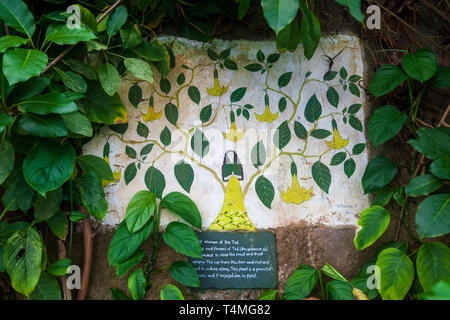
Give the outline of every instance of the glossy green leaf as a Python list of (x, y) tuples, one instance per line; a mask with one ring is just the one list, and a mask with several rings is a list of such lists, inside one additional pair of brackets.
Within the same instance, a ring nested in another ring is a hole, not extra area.
[(450, 144), (446, 142), (448, 142), (450, 138), (450, 134), (442, 128), (428, 129), (430, 128), (420, 128), (418, 132), (419, 138), (420, 139), (410, 140), (407, 142), (414, 147), (418, 151), (425, 154), (428, 158), (436, 160), (442, 158), (450, 158)]
[(3, 73), (9, 84), (12, 85), (29, 79), (40, 74), (45, 68), (48, 62), (48, 56), (43, 52), (38, 50), (30, 49), (15, 48), (7, 51), (3, 54), (2, 67)]
[(308, 265), (301, 265), (290, 275), (286, 283), (284, 294), (285, 299), (290, 300), (302, 300), (307, 298), (311, 293), (317, 282), (317, 270), (312, 267)]
[(10, 48), (14, 48), (19, 47), (29, 42), (29, 40), (19, 36), (9, 35), (7, 35), (0, 38), (0, 53), (4, 52)]
[(98, 76), (101, 85), (104, 90), (108, 95), (113, 96), (117, 91), (119, 87), (120, 83), (120, 76), (117, 70), (112, 64), (108, 63), (103, 63), (99, 69), (98, 72)]
[(142, 38), (138, 25), (134, 25), (130, 23), (126, 25), (126, 27), (120, 29), (120, 37), (122, 41), (123, 45), (124, 48), (127, 49), (135, 47), (141, 43), (142, 42)]
[(165, 242), (168, 246), (172, 248), (179, 253), (187, 256), (197, 258), (201, 258), (201, 246), (198, 237), (194, 231), (190, 227), (185, 224), (178, 222), (171, 222), (166, 228), (165, 232), (163, 234), (163, 238)]
[(428, 238), (441, 236), (450, 232), (450, 194), (438, 194), (436, 195), (428, 196), (419, 206), (416, 212), (416, 230), (418, 235), (423, 238)]
[(445, 158), (441, 159), (434, 160), (430, 167), (430, 171), (436, 176), (443, 179), (450, 180), (450, 158)]
[(69, 268), (71, 264), (71, 260), (67, 258), (63, 258), (55, 262), (49, 266), (48, 266), (47, 270), (49, 274), (56, 276), (61, 276), (66, 275), (69, 270)]
[(382, 206), (382, 207), (389, 203), (393, 196), (394, 192), (390, 187), (386, 186), (380, 189), (375, 192), (375, 201), (372, 203), (373, 205)]
[(35, 31), (36, 27), (33, 15), (30, 11), (27, 5), (21, 0), (0, 0), (0, 20), (4, 21), (8, 26), (17, 31), (26, 35), (30, 40)]
[(88, 218), (88, 215), (82, 212), (78, 211), (72, 211), (69, 218), (71, 222), (78, 222), (87, 218)]
[[(277, 49), (281, 52), (288, 50), (292, 52), (296, 50), (301, 38), (300, 32), (300, 28), (297, 19), (293, 20), (276, 35), (276, 41)], [(259, 61), (264, 63), (264, 58), (263, 61)]]
[(107, 162), (103, 159), (97, 156), (91, 155), (84, 155), (77, 158), (77, 162), (81, 168), (85, 172), (93, 172), (98, 175), (101, 179), (108, 180), (114, 180), (112, 171), (110, 167)]
[(258, 300), (276, 300), (277, 293), (279, 295), (281, 295), (281, 294), (278, 290), (270, 289), (269, 289), (261, 294), (258, 298)]
[(60, 77), (67, 89), (71, 90), (78, 93), (85, 93), (87, 89), (87, 84), (84, 79), (83, 77), (76, 73), (71, 71), (66, 71), (68, 72), (61, 72), (59, 73)]
[(162, 206), (167, 209), (171, 212), (181, 217), (187, 222), (200, 230), (202, 227), (202, 222), (200, 213), (197, 207), (193, 201), (188, 197), (178, 192), (171, 192), (164, 197), (161, 202)]
[(84, 206), (89, 213), (89, 214), (98, 219), (101, 220), (105, 217), (108, 209), (108, 203), (105, 197), (105, 194), (102, 187), (101, 180), (96, 173), (90, 171), (82, 174), (75, 182), (75, 186), (79, 191), (81, 196), (81, 200)]
[(349, 283), (349, 281), (333, 267), (329, 264), (325, 264), (321, 269), (321, 271), (325, 273), (328, 276), (336, 280)]
[(370, 193), (375, 191), (383, 187), (389, 183), (393, 180), (397, 173), (397, 165), (389, 159), (383, 156), (377, 156), (369, 162), (365, 170), (364, 174), (362, 178), (362, 185), (365, 193)]
[(428, 80), (433, 77), (437, 69), (437, 61), (435, 53), (429, 48), (421, 48), (414, 52), (414, 53), (403, 56), (402, 61), (402, 65), (407, 74), (412, 78), (421, 82)]
[(431, 87), (448, 88), (450, 87), (450, 68), (439, 65), (438, 66), (436, 72), (433, 77), (429, 80), (428, 85), (433, 86)]
[(41, 275), (38, 283), (33, 291), (30, 296), (30, 300), (51, 300), (53, 301), (58, 300), (62, 300), (61, 290), (58, 283), (57, 279), (49, 274), (44, 272)]
[(420, 196), (427, 195), (436, 190), (440, 188), (445, 182), (432, 174), (426, 174), (428, 175), (419, 176), (412, 179), (406, 187), (405, 190), (406, 194), (411, 197), (415, 197)]
[(51, 113), (55, 113), (62, 114), (69, 113), (79, 110), (75, 103), (71, 100), (67, 98), (67, 96), (61, 93), (49, 93), (42, 95), (26, 99), (20, 102), (19, 106), (20, 110), (41, 115), (45, 115)]
[(199, 287), (199, 279), (196, 271), (192, 264), (184, 261), (176, 261), (169, 266), (169, 271), (174, 280), (184, 285), (191, 287)]
[(184, 297), (181, 292), (176, 286), (172, 285), (166, 285), (162, 287), (160, 293), (161, 300), (185, 300)]
[(424, 243), (419, 249), (416, 260), (416, 265), (418, 277), (421, 285), (425, 292), (430, 292), (439, 281), (444, 281), (450, 284), (450, 250), (448, 246), (440, 242), (432, 242), (430, 243)]
[(142, 60), (134, 58), (126, 58), (124, 61), (125, 66), (130, 73), (134, 76), (138, 78), (146, 81), (151, 84), (153, 83), (153, 73), (149, 64), (146, 62)]
[(135, 269), (130, 275), (128, 279), (128, 286), (131, 298), (134, 300), (140, 300), (144, 299), (145, 295), (146, 280), (143, 269)]
[(298, 0), (262, 0), (261, 5), (263, 9), (264, 17), (270, 27), (277, 33), (281, 31), (284, 28), (296, 17), (299, 5)]
[(4, 139), (0, 144), (0, 186), (6, 180), (12, 171), (14, 166), (15, 157), (15, 153), (14, 149), (10, 143), (9, 144), (8, 140)]
[(140, 249), (138, 249), (130, 258), (116, 266), (116, 274), (119, 279), (134, 267), (142, 260), (145, 255), (145, 251)]
[(144, 227), (150, 219), (154, 212), (156, 207), (156, 195), (148, 191), (143, 190), (136, 193), (132, 198), (128, 204), (126, 211), (126, 215), (125, 219), (128, 229), (130, 233), (134, 233), (138, 231)]
[(388, 226), (390, 222), (390, 215), (388, 211), (381, 206), (373, 205), (373, 206), (364, 210), (361, 214), (357, 224), (361, 227), (356, 236), (354, 240), (355, 246), (357, 250), (361, 250), (366, 248), (372, 244), (384, 233)]
[(353, 295), (352, 293), (353, 289), (352, 285), (350, 283), (337, 280), (332, 280), (326, 284), (326, 289), (330, 300), (354, 300)]
[(66, 24), (52, 24), (47, 28), (45, 38), (45, 42), (52, 42), (59, 45), (73, 45), (79, 42), (83, 42), (95, 39), (97, 38), (93, 32), (83, 26), (81, 26), (78, 28), (69, 29)]
[(395, 136), (403, 127), (407, 119), (407, 115), (403, 112), (400, 112), (396, 107), (389, 105), (388, 105), (376, 110), (372, 115), (369, 122), (368, 129), (368, 134), (371, 141), (375, 147), (387, 141)]
[(115, 288), (111, 288), (111, 293), (113, 301), (114, 300), (130, 300), (130, 299), (122, 290)]
[(40, 222), (51, 218), (54, 214), (60, 210), (60, 206), (63, 199), (63, 188), (58, 188), (58, 189), (48, 192), (45, 197), (38, 195), (34, 204), (34, 215), (36, 219)]
[(126, 7), (122, 5), (116, 8), (111, 14), (108, 18), (107, 23), (107, 35), (110, 37), (114, 36), (122, 27), (126, 22), (128, 17), (128, 12)]
[(407, 80), (408, 76), (400, 67), (393, 65), (384, 65), (379, 69), (378, 69), (370, 83), (370, 91), (375, 97), (379, 97), (393, 90), (405, 81)]
[(309, 60), (312, 58), (319, 43), (320, 39), (321, 32), (320, 21), (312, 11), (308, 9), (307, 5), (303, 0), (299, 0), (300, 8), (303, 14), (301, 24), (301, 41), (303, 45), (305, 57)]

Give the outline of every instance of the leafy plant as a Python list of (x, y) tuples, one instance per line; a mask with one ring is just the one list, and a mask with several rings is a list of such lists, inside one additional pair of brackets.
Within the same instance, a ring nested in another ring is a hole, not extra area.
[[(391, 217), (396, 218), (407, 231), (410, 238), (420, 244), (419, 248), (410, 252), (406, 248), (406, 244), (402, 243), (405, 250), (398, 249), (396, 242), (386, 247), (379, 254), (375, 264), (380, 268), (380, 294), (383, 299), (402, 299), (408, 294), (420, 293), (421, 297), (433, 295), (446, 285), (441, 284), (439, 289), (433, 289), (440, 283), (450, 283), (450, 250), (445, 243), (435, 240), (431, 242), (427, 239), (444, 236), (450, 232), (450, 195), (448, 191), (450, 148), (449, 149), (450, 133), (447, 127), (440, 126), (445, 122), (440, 122), (438, 127), (423, 127), (418, 129), (418, 112), (424, 92), (428, 87), (450, 87), (450, 75), (449, 68), (438, 65), (433, 51), (428, 48), (421, 48), (415, 52), (403, 55), (401, 66), (385, 65), (378, 69), (370, 83), (370, 91), (374, 96), (381, 97), (406, 82), (410, 96), (410, 109), (408, 115), (390, 104), (376, 110), (370, 118), (368, 126), (368, 136), (374, 146), (378, 146), (395, 137), (406, 127), (414, 138), (407, 142), (412, 146), (420, 160), (417, 166), (415, 160), (411, 164), (411, 176), (407, 184), (394, 190), (389, 186), (397, 176), (398, 164), (384, 156), (377, 156), (369, 162), (362, 178), (362, 185), (365, 193), (375, 193), (376, 199), (372, 206), (361, 213), (358, 224), (361, 228), (354, 241), (356, 247), (359, 251), (370, 246), (383, 234), (390, 224)], [(423, 197), (416, 211), (414, 229), (409, 224), (408, 200), (414, 197)], [(400, 208), (400, 215), (387, 210), (385, 206), (393, 199)], [(418, 93), (414, 92), (414, 81), (420, 85)], [(414, 280), (418, 284), (413, 288)], [(421, 166), (423, 174), (419, 175)]]
[[(176, 261), (170, 265), (157, 268), (157, 258), (163, 239), (166, 244), (177, 252), (186, 256), (197, 258), (201, 258), (201, 249), (200, 242), (196, 234), (190, 226), (182, 222), (170, 222), (164, 232), (160, 233), (161, 210), (164, 208), (177, 215), (192, 226), (198, 229), (202, 228), (201, 217), (197, 207), (191, 199), (178, 192), (169, 193), (160, 200), (158, 204), (154, 193), (147, 191), (139, 191), (132, 198), (127, 207), (125, 220), (119, 225), (114, 234), (108, 250), (108, 261), (111, 268), (116, 268), (116, 273), (119, 279), (128, 273), (128, 288), (131, 299), (140, 300), (144, 298), (147, 291), (152, 288), (152, 275), (163, 270), (169, 269), (170, 274), (175, 281), (190, 287), (199, 287), (199, 279), (196, 271), (191, 263), (184, 261)], [(160, 289), (161, 300), (181, 300), (185, 298), (176, 286), (167, 285)], [(114, 299), (123, 300), (129, 298), (125, 293), (118, 289), (112, 288), (112, 295)], [(142, 246), (147, 241), (152, 243), (151, 252), (148, 256)], [(143, 265), (142, 269), (137, 265)]]

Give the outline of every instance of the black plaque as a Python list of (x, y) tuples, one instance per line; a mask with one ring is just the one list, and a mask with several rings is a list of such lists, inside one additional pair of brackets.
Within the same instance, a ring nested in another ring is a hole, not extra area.
[(202, 250), (202, 259), (198, 259), (190, 258), (189, 260), (194, 266), (198, 273), (200, 284), (200, 288), (204, 289), (209, 288), (226, 289), (239, 288), (272, 288), (276, 287), (278, 278), (277, 269), (277, 258), (275, 240), (275, 235), (271, 232), (253, 232), (247, 233), (213, 232), (199, 232), (198, 235), (201, 242)]

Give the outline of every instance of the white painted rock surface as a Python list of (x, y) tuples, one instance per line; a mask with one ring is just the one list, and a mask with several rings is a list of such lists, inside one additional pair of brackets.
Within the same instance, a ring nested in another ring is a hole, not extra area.
[[(364, 72), (359, 38), (341, 35), (337, 37), (322, 39), (314, 58), (308, 62), (301, 46), (294, 52), (277, 53), (275, 42), (227, 41), (216, 40), (212, 45), (187, 40), (166, 38), (162, 41), (172, 46), (177, 65), (170, 72), (166, 81), (161, 81), (157, 75), (153, 85), (126, 77), (122, 82), (119, 93), (128, 110), (128, 127), (124, 134), (116, 133), (107, 126), (84, 149), (84, 153), (106, 156), (118, 180), (109, 184), (105, 189), (110, 209), (103, 223), (114, 226), (124, 219), (128, 202), (137, 191), (146, 190), (150, 182), (150, 167), (158, 169), (154, 176), (157, 190), (164, 195), (176, 191), (186, 194), (197, 204), (202, 216), (204, 229), (222, 227), (226, 230), (240, 228), (248, 230), (274, 228), (304, 221), (310, 224), (320, 223), (327, 226), (356, 225), (357, 216), (369, 203), (368, 196), (364, 195), (360, 181), (368, 158), (363, 130), (365, 114), (364, 91), (358, 87), (358, 79)], [(226, 151), (230, 163), (234, 162), (234, 150), (241, 165), (225, 165), (225, 177), (221, 174)], [(255, 146), (260, 140), (266, 156), (259, 152), (261, 164), (256, 167)], [(162, 213), (162, 226), (178, 218), (168, 212)], [(329, 78), (323, 79), (330, 67), (326, 55), (334, 57), (338, 52)], [(174, 167), (180, 160), (184, 160), (183, 173), (175, 173)], [(193, 136), (199, 137), (201, 131), (206, 139), (202, 146), (198, 138), (192, 145)], [(142, 100), (129, 102), (129, 94), (139, 96), (142, 90)], [(274, 145), (274, 135), (281, 138)], [(104, 146), (109, 143), (109, 152)], [(153, 107), (149, 107), (152, 96)]]

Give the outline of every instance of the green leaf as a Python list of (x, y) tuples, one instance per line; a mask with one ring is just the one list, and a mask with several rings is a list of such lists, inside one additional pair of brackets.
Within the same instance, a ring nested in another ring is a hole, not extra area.
[(383, 299), (384, 300), (402, 300), (409, 290), (414, 280), (414, 268), (411, 260), (408, 255), (395, 248), (386, 248), (378, 256), (376, 264), (380, 269), (380, 287), (379, 291)]
[(273, 138), (273, 142), (277, 148), (282, 149), (286, 146), (287, 146), (291, 139), (291, 132), (287, 121), (284, 121), (277, 129), (275, 133)]
[(418, 151), (425, 154), (428, 158), (436, 160), (442, 158), (450, 158), (450, 144), (446, 142), (450, 139), (450, 135), (445, 131), (441, 128), (430, 129), (428, 128), (420, 128), (418, 132), (419, 138), (418, 140), (409, 140), (408, 143), (414, 147)]
[(349, 120), (349, 124), (355, 129), (362, 132), (363, 129), (361, 121), (359, 119), (352, 115), (350, 115)]
[(357, 144), (353, 147), (352, 151), (353, 155), (357, 155), (361, 154), (364, 150), (366, 145), (365, 143), (359, 143), (361, 144)]
[(373, 113), (370, 119), (368, 127), (368, 134), (371, 141), (375, 147), (387, 141), (397, 135), (403, 127), (407, 119), (407, 115), (403, 112), (400, 112), (398, 109), (391, 105), (386, 105)]
[(138, 231), (144, 227), (150, 219), (155, 211), (156, 205), (156, 195), (148, 191), (143, 190), (138, 192), (133, 196), (128, 205), (126, 211), (126, 215), (125, 219), (128, 229), (130, 233), (134, 233)]
[(141, 149), (140, 154), (141, 156), (148, 155), (152, 150), (154, 146), (154, 145), (155, 144), (152, 143), (148, 144)]
[(162, 207), (166, 208), (171, 212), (181, 217), (187, 222), (198, 229), (202, 229), (202, 221), (200, 213), (197, 207), (193, 201), (188, 197), (178, 192), (171, 192), (164, 197), (161, 202)]
[(66, 229), (68, 222), (65, 214), (64, 211), (60, 210), (51, 217), (50, 219), (46, 220), (47, 225), (48, 225), (54, 234), (59, 238), (63, 240), (66, 236)]
[(369, 162), (365, 170), (364, 174), (362, 178), (362, 184), (365, 194), (370, 193), (375, 191), (383, 187), (389, 183), (393, 180), (397, 173), (397, 165), (389, 159), (383, 156), (377, 156)]
[(42, 51), (30, 49), (15, 48), (7, 51), (3, 54), (2, 67), (3, 73), (10, 86), (19, 82), (25, 81), (35, 76), (39, 76), (45, 68), (48, 62), (48, 56), (44, 53)]
[(28, 81), (15, 85), (14, 88), (9, 95), (10, 100), (15, 102), (32, 97), (38, 95), (49, 85), (50, 81), (48, 78), (41, 76), (42, 77), (29, 79)]
[(44, 140), (37, 143), (30, 151), (25, 158), (23, 165), (23, 170), (24, 176), (29, 185), (43, 196), (49, 191), (56, 190), (70, 178), (74, 169), (75, 155), (75, 151), (70, 143), (63, 145), (50, 141), (44, 141)]
[(369, 290), (368, 285), (371, 281), (373, 284), (373, 279), (368, 280), (373, 275), (373, 271), (371, 271), (367, 272), (369, 267), (369, 266), (373, 266), (373, 262), (369, 262), (362, 267), (359, 273), (356, 277), (351, 280), (352, 285), (356, 288), (361, 290), (367, 296), (369, 300), (375, 299), (378, 295), (378, 290), (375, 288), (370, 289)]
[(194, 231), (190, 227), (185, 224), (178, 222), (171, 222), (166, 228), (165, 232), (163, 234), (163, 238), (167, 245), (172, 248), (179, 253), (190, 257), (197, 258), (201, 258), (201, 246), (198, 237)]
[(450, 87), (450, 68), (439, 65), (438, 64), (437, 70), (433, 77), (429, 80), (428, 85), (435, 87), (446, 88)]
[(281, 294), (278, 290), (272, 289), (271, 289), (262, 293), (258, 298), (258, 300), (276, 300), (276, 298), (277, 294), (281, 295)]
[(107, 212), (108, 208), (108, 203), (105, 198), (105, 194), (102, 187), (101, 180), (94, 172), (85, 172), (75, 181), (75, 185), (78, 189), (80, 193), (82, 202), (88, 212), (97, 219), (102, 220), (105, 216)]
[(128, 185), (135, 177), (137, 173), (137, 169), (135, 163), (130, 163), (127, 167), (124, 174), (124, 177), (126, 185)]
[(107, 23), (107, 34), (110, 38), (116, 34), (122, 27), (126, 22), (128, 17), (128, 12), (126, 7), (122, 5), (118, 6), (108, 18)]
[(136, 159), (137, 157), (137, 155), (136, 150), (131, 147), (127, 145), (125, 148), (125, 152), (129, 158)]
[(204, 123), (208, 122), (211, 118), (212, 114), (212, 108), (211, 103), (203, 108), (202, 109), (200, 113), (200, 120)]
[(180, 160), (174, 167), (174, 173), (177, 180), (180, 185), (186, 192), (190, 193), (190, 191), (194, 178), (194, 171), (192, 167), (189, 163), (187, 163), (182, 160)]
[(362, 104), (355, 104), (351, 105), (348, 109), (348, 113), (352, 114), (356, 114), (360, 109), (362, 106)]
[(165, 179), (163, 173), (155, 167), (151, 166), (146, 172), (144, 180), (147, 187), (150, 192), (154, 193), (157, 197), (157, 198), (162, 199), (162, 195), (165, 187)]
[(78, 222), (87, 218), (88, 218), (88, 215), (82, 212), (78, 211), (72, 211), (69, 218), (71, 222)]
[(306, 140), (307, 136), (308, 136), (306, 128), (299, 122), (295, 121), (294, 122), (294, 130), (295, 134), (299, 139)]
[(20, 46), (29, 42), (29, 40), (19, 36), (9, 35), (7, 35), (0, 38), (0, 53), (3, 53), (10, 48), (15, 48)]
[(338, 107), (339, 101), (339, 95), (335, 89), (333, 87), (329, 87), (327, 91), (327, 99), (330, 104), (336, 108)]
[(263, 9), (265, 19), (270, 27), (277, 33), (281, 31), (285, 27), (296, 17), (299, 5), (299, 0), (262, 0), (261, 5)]
[(201, 97), (199, 89), (195, 86), (189, 86), (188, 91), (188, 95), (192, 101), (198, 105), (200, 102)]
[(142, 37), (138, 27), (138, 25), (134, 25), (130, 23), (124, 28), (120, 29), (120, 37), (122, 41), (124, 49), (127, 49), (135, 47), (141, 43), (142, 41)]
[(110, 167), (107, 162), (103, 159), (99, 157), (92, 155), (84, 155), (77, 158), (77, 162), (81, 168), (85, 172), (93, 172), (98, 175), (101, 179), (108, 180), (114, 180), (112, 171)]
[(209, 144), (209, 142), (204, 134), (198, 129), (196, 129), (191, 139), (191, 147), (192, 149), (198, 156), (203, 157), (207, 155), (210, 149)]
[(224, 61), (224, 65), (227, 69), (232, 70), (238, 70), (238, 68), (237, 64), (233, 61), (229, 59), (225, 59)]
[(178, 119), (178, 109), (174, 104), (170, 103), (167, 103), (164, 109), (166, 117), (169, 122), (175, 126), (176, 126)]
[(278, 81), (278, 85), (280, 88), (284, 87), (288, 85), (292, 77), (292, 72), (286, 72), (279, 77)]
[(115, 288), (111, 288), (111, 293), (113, 301), (114, 300), (130, 300), (130, 299), (122, 290)]
[(353, 174), (354, 173), (356, 168), (356, 164), (354, 160), (351, 158), (347, 160), (346, 160), (344, 164), (344, 171), (347, 177), (350, 178)]
[(71, 264), (71, 260), (67, 258), (63, 258), (55, 262), (49, 266), (48, 266), (47, 270), (49, 274), (56, 276), (61, 276), (66, 275)]
[(333, 156), (330, 163), (331, 166), (336, 166), (342, 163), (346, 158), (346, 152), (340, 152), (333, 155)]
[(184, 285), (191, 287), (199, 287), (199, 279), (196, 271), (194, 267), (190, 263), (183, 261), (176, 261), (170, 265), (169, 269), (170, 273), (174, 280)]
[(42, 273), (36, 286), (34, 290), (30, 295), (30, 300), (62, 300), (61, 290), (58, 283), (57, 279), (47, 273)]
[(331, 173), (328, 167), (324, 164), (319, 161), (318, 161), (312, 165), (312, 175), (314, 180), (321, 189), (327, 193), (329, 192), (329, 187), (331, 183)]
[(450, 180), (450, 158), (444, 158), (442, 159), (434, 160), (430, 167), (430, 171), (436, 176), (443, 179)]
[(112, 125), (117, 124), (122, 124), (127, 122), (127, 111), (118, 94), (111, 96), (107, 95), (99, 84), (94, 81), (88, 81), (88, 89), (85, 95), (85, 99), (80, 100), (79, 106), (83, 108), (84, 113), (90, 121), (98, 123), (103, 123)]
[(144, 299), (145, 295), (146, 280), (143, 269), (138, 269), (134, 270), (130, 275), (128, 279), (128, 286), (131, 298), (134, 300), (140, 300)]
[(61, 72), (59, 73), (60, 77), (67, 89), (80, 93), (85, 93), (87, 89), (87, 84), (84, 79), (83, 77), (78, 74), (71, 71), (66, 71), (68, 72)]
[(438, 242), (432, 242), (430, 243), (424, 243), (419, 249), (417, 254), (416, 265), (418, 277), (421, 285), (425, 292), (430, 292), (439, 281), (444, 281), (450, 284), (450, 249), (444, 243)]
[(390, 215), (388, 211), (382, 207), (377, 205), (373, 205), (373, 206), (364, 210), (361, 214), (357, 224), (361, 227), (356, 236), (354, 240), (355, 246), (357, 250), (361, 250), (366, 248), (372, 244), (384, 233), (388, 226), (390, 222)]
[(432, 289), (431, 291), (426, 293), (422, 293), (418, 295), (419, 298), (425, 300), (450, 300), (450, 284), (447, 283), (443, 281), (439, 281)]
[(412, 179), (411, 180), (405, 189), (406, 194), (411, 197), (414, 197), (427, 195), (440, 188), (445, 182), (432, 174), (426, 174), (428, 175), (419, 176)]
[(178, 76), (176, 82), (177, 80), (177, 84), (180, 86), (184, 84), (186, 79), (184, 74), (182, 71)]
[(353, 289), (352, 285), (350, 283), (337, 280), (333, 280), (329, 282), (328, 282), (326, 286), (326, 289), (330, 300), (354, 300), (353, 295), (352, 293)]
[(162, 287), (160, 293), (161, 300), (185, 300), (181, 292), (176, 286), (172, 285), (166, 285)]
[(263, 69), (263, 66), (258, 63), (254, 63), (252, 64), (251, 64), (244, 66), (245, 69), (251, 72), (257, 72)]
[(45, 115), (51, 113), (56, 113), (61, 114), (70, 113), (78, 110), (77, 106), (72, 100), (68, 99), (66, 95), (61, 93), (49, 93), (43, 95), (37, 96), (23, 100), (19, 105), (19, 109), (22, 111), (29, 112), (41, 115)]
[[(276, 35), (276, 42), (277, 48), (281, 53), (287, 50), (292, 51), (296, 50), (301, 38), (300, 32), (300, 28), (297, 19), (293, 20)], [(262, 63), (264, 62), (264, 58), (263, 61), (259, 61)]]
[(336, 280), (348, 283), (350, 282), (333, 267), (329, 264), (325, 264), (321, 269), (326, 275)]
[(170, 130), (166, 126), (162, 131), (160, 135), (160, 139), (164, 146), (166, 146), (170, 145), (171, 141), (171, 134)]
[(290, 275), (287, 281), (284, 293), (284, 297), (288, 300), (302, 300), (307, 298), (311, 293), (317, 282), (317, 270), (312, 267), (308, 265), (301, 265)]
[(337, 75), (337, 72), (335, 71), (329, 71), (325, 73), (323, 77), (324, 81), (330, 81), (334, 79)]
[(351, 83), (349, 85), (348, 83), (349, 89), (349, 91), (354, 95), (358, 97), (360, 97), (360, 92), (359, 88), (355, 84)]
[(412, 78), (421, 82), (426, 81), (433, 77), (437, 69), (437, 61), (435, 53), (429, 48), (420, 48), (414, 53), (403, 56), (402, 61), (402, 65), (407, 74)]
[(388, 204), (392, 198), (394, 192), (390, 187), (386, 186), (380, 189), (375, 192), (375, 201), (371, 204), (373, 205), (382, 206), (382, 207)]
[(165, 93), (167, 96), (170, 93), (171, 89), (171, 84), (169, 80), (165, 79), (161, 79), (160, 82), (160, 87), (161, 91)]
[(34, 204), (34, 215), (38, 222), (41, 222), (50, 218), (57, 212), (60, 210), (60, 206), (63, 199), (63, 188), (58, 188), (57, 190), (51, 191), (47, 193), (45, 197), (38, 195)]
[(120, 83), (120, 76), (117, 70), (112, 64), (108, 63), (103, 63), (99, 69), (98, 71), (98, 75), (100, 82), (101, 85), (104, 90), (109, 96), (113, 96), (117, 91), (119, 87)]
[(306, 120), (312, 123), (314, 123), (319, 118), (322, 113), (322, 107), (320, 103), (315, 94), (308, 100), (308, 101), (305, 108), (305, 116)]
[(317, 139), (322, 139), (326, 138), (331, 135), (331, 132), (327, 130), (323, 129), (316, 129), (312, 131), (311, 131), (310, 135), (313, 137)]
[(262, 141), (260, 141), (256, 144), (255, 144), (251, 151), (251, 162), (256, 168), (262, 165), (266, 162), (266, 151), (264, 145)]
[(7, 240), (4, 255), (4, 266), (10, 277), (12, 287), (18, 292), (28, 296), (31, 294), (38, 283), (41, 271), (41, 262), (43, 246), (41, 238), (35, 228), (30, 227), (25, 230), (16, 232)]
[(230, 96), (230, 102), (233, 103), (240, 101), (244, 96), (246, 92), (247, 88), (246, 87), (242, 87), (233, 91)]
[(10, 143), (9, 144), (8, 140), (4, 139), (0, 144), (0, 186), (5, 181), (13, 170), (15, 159), (15, 153), (14, 149)]
[(416, 231), (420, 237), (425, 238), (437, 237), (446, 234), (450, 232), (450, 194), (438, 194), (427, 197), (419, 206), (416, 212)]
[(321, 29), (319, 20), (314, 14), (311, 10), (309, 10), (306, 4), (303, 0), (299, 1), (300, 8), (303, 14), (301, 24), (301, 41), (303, 45), (305, 57), (309, 60), (312, 58), (320, 40)]
[(280, 57), (280, 54), (278, 53), (273, 53), (268, 56), (267, 61), (269, 64), (273, 64), (273, 63), (277, 62)]
[(260, 176), (256, 181), (255, 186), (256, 192), (258, 196), (261, 201), (267, 208), (271, 209), (271, 205), (274, 198), (275, 192), (273, 184), (266, 178), (264, 176)]
[(239, 4), (238, 15), (239, 20), (242, 20), (245, 15), (250, 7), (252, 1), (250, 0), (239, 0)]
[(145, 251), (140, 249), (138, 249), (129, 259), (121, 263), (116, 266), (116, 274), (119, 279), (134, 267), (142, 260), (145, 255)]
[(153, 73), (149, 64), (146, 62), (142, 60), (135, 58), (128, 58), (124, 59), (124, 64), (128, 71), (134, 76), (138, 78), (146, 81), (151, 84), (153, 83)]
[(364, 22), (364, 16), (362, 12), (361, 11), (361, 0), (334, 0), (338, 3), (342, 5), (347, 6), (349, 7), (350, 13), (355, 19), (362, 23)]
[(45, 38), (45, 42), (52, 42), (59, 45), (73, 45), (79, 42), (83, 42), (92, 40), (97, 38), (93, 32), (86, 28), (82, 26), (78, 28), (69, 29), (65, 24), (52, 24), (47, 28)]
[[(285, 110), (287, 105), (287, 101), (285, 97), (281, 97), (283, 98), (280, 98), (278, 105), (279, 110), (281, 113)], [(295, 130), (295, 127), (294, 128)]]
[(30, 40), (33, 35), (36, 27), (33, 15), (30, 11), (27, 5), (21, 0), (0, 0), (0, 20), (4, 21), (8, 26), (21, 33), (26, 35)]
[(109, 245), (108, 252), (108, 262), (111, 267), (113, 267), (124, 262), (133, 256), (143, 242), (147, 240), (151, 233), (153, 229), (153, 222), (151, 219), (144, 227), (137, 232), (133, 234), (129, 232), (125, 221), (121, 222), (115, 232)]
[(138, 84), (135, 84), (131, 86), (128, 92), (128, 99), (132, 105), (136, 108), (137, 108), (140, 103), (142, 99), (142, 90)]
[(400, 67), (393, 65), (387, 64), (389, 65), (383, 65), (375, 74), (369, 86), (371, 92), (375, 97), (379, 97), (395, 89), (406, 80), (407, 80), (408, 76)]

